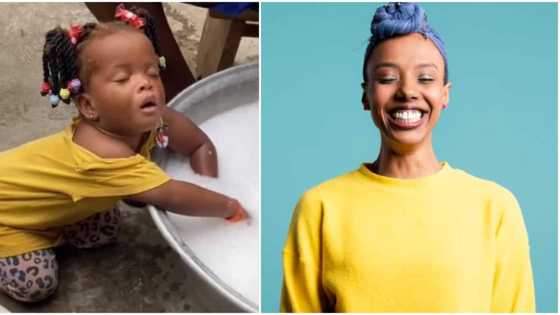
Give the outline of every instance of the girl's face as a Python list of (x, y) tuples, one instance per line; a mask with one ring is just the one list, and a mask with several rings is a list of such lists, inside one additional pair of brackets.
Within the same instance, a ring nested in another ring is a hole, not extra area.
[(449, 99), (450, 84), (444, 84), (444, 60), (435, 45), (428, 39), (417, 33), (413, 33), (403, 36), (392, 38), (380, 43), (373, 51), (368, 61), (364, 105), (370, 111), (376, 125), (380, 130), (382, 139), (396, 149), (406, 150), (424, 144), (431, 144), (431, 133), (439, 118), (442, 107)]
[(78, 106), (81, 113), (87, 117), (94, 117), (100, 128), (122, 136), (136, 136), (154, 128), (159, 122), (165, 102), (165, 97), (163, 85), (159, 75), (159, 61), (148, 38), (140, 32), (135, 30), (120, 30), (115, 33), (95, 38), (85, 48), (81, 55), (82, 64), (87, 65), (90, 74), (85, 78), (85, 92), (79, 97)]

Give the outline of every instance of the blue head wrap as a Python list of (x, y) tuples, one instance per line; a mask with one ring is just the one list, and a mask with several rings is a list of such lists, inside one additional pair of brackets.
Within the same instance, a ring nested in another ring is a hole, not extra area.
[(448, 77), (448, 70), (447, 55), (445, 51), (443, 40), (439, 36), (429, 25), (427, 19), (425, 12), (421, 7), (414, 3), (389, 3), (378, 8), (371, 23), (371, 35), (365, 55), (363, 69), (363, 78), (365, 83), (367, 78), (366, 68), (369, 57), (376, 45), (385, 40), (395, 37), (412, 33), (419, 33), (431, 40), (435, 45), (441, 54), (444, 60), (445, 70), (444, 82), (447, 83)]

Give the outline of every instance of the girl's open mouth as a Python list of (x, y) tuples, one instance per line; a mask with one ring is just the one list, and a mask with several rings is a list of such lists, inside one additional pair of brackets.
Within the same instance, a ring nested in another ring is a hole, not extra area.
[(145, 103), (140, 107), (140, 108), (142, 112), (146, 113), (150, 113), (155, 111), (158, 109), (158, 105), (155, 102), (149, 101)]

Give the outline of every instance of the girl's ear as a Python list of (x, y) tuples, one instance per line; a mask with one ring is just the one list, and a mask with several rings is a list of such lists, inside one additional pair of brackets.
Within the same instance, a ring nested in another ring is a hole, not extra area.
[(90, 95), (87, 93), (81, 93), (81, 94), (77, 96), (76, 105), (78, 110), (82, 116), (89, 120), (97, 120), (99, 116), (95, 104), (92, 99)]

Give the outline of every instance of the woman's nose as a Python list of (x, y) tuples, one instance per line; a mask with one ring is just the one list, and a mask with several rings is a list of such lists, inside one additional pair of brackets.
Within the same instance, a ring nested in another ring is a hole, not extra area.
[(396, 98), (401, 99), (409, 100), (410, 99), (416, 99), (419, 97), (419, 93), (417, 87), (413, 79), (402, 78), (399, 83), (398, 89), (396, 94), (395, 95)]

